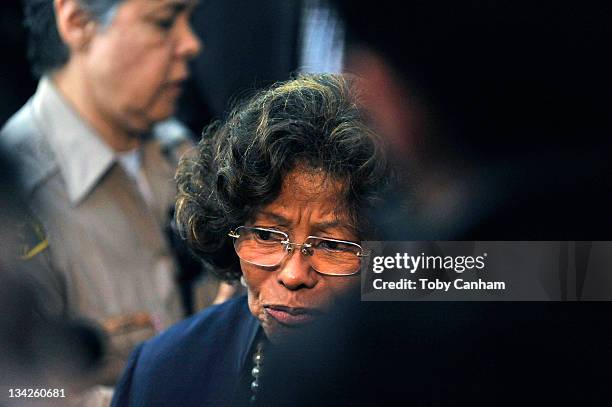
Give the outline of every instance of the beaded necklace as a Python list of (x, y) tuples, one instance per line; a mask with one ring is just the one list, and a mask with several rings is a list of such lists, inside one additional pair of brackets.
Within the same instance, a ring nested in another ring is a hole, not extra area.
[(260, 389), (260, 384), (259, 380), (261, 375), (262, 370), (263, 358), (264, 360), (263, 354), (264, 342), (260, 341), (257, 345), (256, 351), (253, 356), (253, 362), (254, 366), (251, 372), (251, 375), (253, 379), (251, 383), (251, 393), (250, 404), (255, 404), (257, 400), (257, 396)]

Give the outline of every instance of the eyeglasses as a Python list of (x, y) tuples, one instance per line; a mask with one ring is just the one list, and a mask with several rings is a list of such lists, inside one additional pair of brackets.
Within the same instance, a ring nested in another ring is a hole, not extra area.
[(336, 276), (346, 276), (358, 274), (361, 264), (361, 258), (368, 255), (359, 244), (353, 242), (313, 236), (308, 236), (302, 244), (290, 242), (287, 234), (277, 230), (265, 228), (240, 226), (229, 232), (228, 236), (234, 238), (234, 247), (239, 258), (251, 264), (263, 267), (273, 267), (277, 266), (296, 249), (309, 259), (311, 267), (320, 274)]

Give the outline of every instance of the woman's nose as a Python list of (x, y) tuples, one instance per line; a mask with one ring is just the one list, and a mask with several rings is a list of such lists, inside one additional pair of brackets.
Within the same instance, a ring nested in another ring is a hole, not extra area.
[(300, 248), (292, 249), (291, 251), (286, 259), (280, 266), (277, 276), (278, 282), (290, 290), (296, 290), (306, 288), (312, 288), (317, 284), (318, 278), (317, 273), (311, 268), (308, 256), (304, 254)]
[(193, 30), (188, 19), (186, 17), (185, 20), (181, 22), (181, 24), (178, 41), (177, 54), (188, 59), (192, 58), (198, 54), (202, 48), (202, 44), (200, 40)]

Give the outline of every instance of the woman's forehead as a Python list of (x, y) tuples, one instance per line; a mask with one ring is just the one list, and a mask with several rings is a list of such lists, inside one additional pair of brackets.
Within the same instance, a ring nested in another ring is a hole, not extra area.
[(307, 222), (311, 228), (319, 230), (330, 230), (339, 228), (353, 230), (345, 201), (344, 186), (339, 180), (322, 171), (307, 169), (297, 169), (290, 172), (284, 179), (280, 194), (275, 200), (255, 211), (255, 221), (263, 221), (270, 222), (278, 226), (290, 227), (302, 222)]
[(345, 183), (337, 177), (323, 170), (300, 165), (288, 173), (283, 179), (281, 189), (281, 196), (284, 193), (293, 194), (298, 198), (309, 200), (325, 199), (332, 198), (341, 198), (345, 187)]
[(293, 171), (284, 178), (279, 196), (266, 207), (269, 209), (288, 213), (295, 217), (297, 212), (311, 215), (318, 219), (328, 221), (339, 218), (345, 220), (349, 219), (344, 208), (348, 207), (345, 201), (344, 184), (336, 179), (323, 172), (303, 171)]

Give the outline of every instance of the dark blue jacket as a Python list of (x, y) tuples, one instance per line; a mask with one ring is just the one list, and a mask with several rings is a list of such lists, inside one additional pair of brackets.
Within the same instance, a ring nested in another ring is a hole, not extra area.
[(134, 350), (115, 392), (111, 407), (199, 406), (222, 406), (230, 404), (251, 347), (260, 328), (259, 322), (253, 317), (248, 308), (246, 297), (241, 297), (213, 307), (175, 325), (160, 335), (144, 343)]

